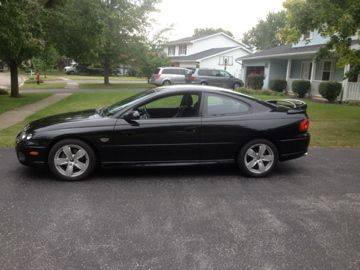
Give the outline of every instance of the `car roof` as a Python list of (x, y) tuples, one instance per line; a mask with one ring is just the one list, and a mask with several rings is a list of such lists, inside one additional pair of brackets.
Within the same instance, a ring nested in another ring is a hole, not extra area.
[(154, 87), (155, 92), (163, 94), (166, 93), (187, 92), (199, 91), (202, 92), (223, 93), (225, 93), (233, 95), (237, 95), (243, 97), (249, 98), (255, 100), (257, 100), (255, 98), (235, 91), (224, 88), (212, 86), (204, 85), (191, 85), (185, 84), (187, 85), (179, 85), (163, 86), (155, 88)]
[(176, 67), (157, 67), (160, 69), (186, 69), (188, 68)]

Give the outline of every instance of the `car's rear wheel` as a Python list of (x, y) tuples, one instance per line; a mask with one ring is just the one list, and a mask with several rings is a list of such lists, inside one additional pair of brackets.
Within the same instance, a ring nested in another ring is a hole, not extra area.
[(171, 85), (171, 82), (169, 80), (166, 80), (161, 84), (165, 86)]
[(83, 179), (89, 176), (94, 170), (96, 166), (96, 156), (93, 150), (89, 145), (84, 142), (80, 140), (74, 139), (67, 139), (59, 142), (54, 145), (51, 149), (48, 158), (48, 164), (50, 169), (55, 175), (64, 180), (69, 181), (74, 181)]
[(208, 83), (206, 82), (201, 82), (201, 85), (208, 85)]
[(276, 165), (278, 161), (278, 152), (276, 146), (268, 140), (260, 139), (251, 141), (244, 146), (239, 153), (237, 162), (239, 167), (242, 171), (245, 174), (252, 177), (262, 177), (266, 176), (272, 172)]

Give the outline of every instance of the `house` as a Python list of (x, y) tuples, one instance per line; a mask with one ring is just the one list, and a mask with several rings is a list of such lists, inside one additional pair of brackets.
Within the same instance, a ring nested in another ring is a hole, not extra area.
[(226, 70), (234, 76), (240, 78), (242, 74), (241, 62), (236, 62), (235, 59), (251, 54), (252, 52), (249, 47), (222, 32), (194, 37), (188, 37), (169, 42), (166, 47), (165, 52), (171, 60), (173, 66), (191, 68), (207, 68), (222, 69)]
[[(269, 88), (269, 81), (276, 79), (282, 79), (287, 81), (289, 91), (294, 80), (309, 80), (311, 83), (311, 90), (310, 95), (315, 97), (320, 96), (318, 89), (321, 82), (326, 81), (337, 81), (343, 84), (342, 100), (360, 100), (360, 75), (346, 80), (344, 74), (350, 69), (349, 65), (342, 68), (336, 66), (336, 59), (324, 59), (318, 62), (314, 61), (314, 56), (318, 51), (329, 39), (321, 36), (317, 31), (306, 33), (297, 44), (285, 45), (272, 48), (257, 52), (253, 54), (237, 58), (236, 61), (242, 61), (243, 67), (243, 75), (242, 79), (246, 83), (247, 76), (252, 73), (265, 75), (265, 77), (263, 89)], [(360, 49), (359, 42), (355, 36), (352, 42), (352, 47)]]

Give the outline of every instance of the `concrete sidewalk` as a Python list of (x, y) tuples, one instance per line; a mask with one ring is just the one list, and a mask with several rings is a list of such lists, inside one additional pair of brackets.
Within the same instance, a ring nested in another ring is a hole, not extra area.
[(18, 123), (22, 121), (27, 117), (36, 112), (53, 104), (58, 102), (63, 99), (71, 95), (71, 93), (58, 93), (34, 103), (9, 111), (6, 112), (2, 114), (0, 114), (0, 130), (3, 129), (7, 128)]

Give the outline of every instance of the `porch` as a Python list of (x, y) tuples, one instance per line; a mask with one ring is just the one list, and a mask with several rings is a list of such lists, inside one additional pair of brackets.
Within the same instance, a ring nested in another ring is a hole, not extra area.
[(249, 73), (256, 73), (255, 70), (261, 70), (259, 73), (265, 76), (263, 89), (268, 89), (271, 80), (279, 79), (287, 81), (287, 90), (292, 92), (292, 82), (296, 80), (309, 80), (311, 83), (311, 89), (309, 95), (312, 97), (321, 97), (319, 90), (320, 82), (335, 81), (342, 83), (342, 92), (339, 98), (343, 101), (360, 101), (360, 73), (357, 78), (345, 79), (345, 74), (350, 69), (349, 65), (344, 68), (340, 68), (336, 66), (336, 59), (328, 59), (317, 62), (313, 60), (314, 54), (309, 55), (296, 55), (289, 57), (284, 56), (275, 58), (247, 60), (243, 61), (244, 72), (245, 76), (243, 78), (246, 83)]
[(292, 91), (291, 87), (293, 81), (298, 80), (309, 80), (311, 84), (311, 88), (309, 94), (310, 97), (321, 97), (319, 91), (319, 87), (321, 82), (335, 81), (342, 83), (342, 92), (339, 98), (342, 101), (360, 101), (360, 73), (357, 78), (353, 78), (349, 80), (348, 78), (344, 79), (346, 73), (350, 68), (348, 65), (343, 68), (336, 67), (336, 60), (334, 59), (320, 60), (322, 61), (317, 62), (313, 60), (305, 59), (300, 60), (296, 59), (288, 59), (287, 62), (286, 75), (285, 79), (287, 80), (287, 90)]

